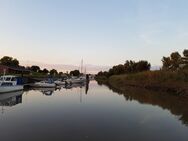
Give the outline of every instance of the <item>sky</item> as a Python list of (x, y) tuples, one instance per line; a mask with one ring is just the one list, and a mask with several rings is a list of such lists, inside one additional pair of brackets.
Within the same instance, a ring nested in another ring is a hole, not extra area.
[(171, 52), (178, 51), (182, 53), (184, 49), (188, 48), (188, 0), (0, 0), (0, 57), (7, 55), (26, 62), (28, 61), (39, 62), (47, 64), (67, 64), (76, 65), (80, 64), (82, 57), (85, 63), (102, 66), (110, 66), (123, 63), (127, 60), (147, 60), (154, 66), (161, 66), (161, 60), (163, 56), (169, 56)]

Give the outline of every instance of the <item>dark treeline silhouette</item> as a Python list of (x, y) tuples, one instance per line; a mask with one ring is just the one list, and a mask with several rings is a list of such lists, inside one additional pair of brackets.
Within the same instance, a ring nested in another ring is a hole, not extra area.
[(80, 75), (80, 71), (78, 70), (72, 70), (74, 71), (70, 71), (70, 75), (73, 76), (79, 76)]
[(16, 59), (8, 56), (4, 56), (4, 57), (0, 59), (0, 64), (8, 66), (16, 67), (19, 66), (19, 61)]
[(126, 61), (125, 64), (120, 64), (116, 66), (114, 66), (110, 69), (109, 70), (109, 71), (102, 72), (102, 71), (97, 74), (97, 76), (104, 76), (109, 77), (113, 75), (127, 74), (139, 72), (146, 71), (150, 70), (151, 65), (147, 61), (143, 61), (143, 60), (137, 62), (130, 60), (131, 61)]
[(163, 57), (162, 59), (163, 67), (162, 65), (162, 70), (175, 71), (182, 69), (187, 69), (188, 67), (188, 51), (186, 48), (183, 52), (183, 57), (177, 52), (170, 53), (172, 54), (168, 57)]
[(185, 49), (183, 52), (183, 56), (181, 56), (178, 52), (174, 52), (169, 56), (171, 57), (163, 57), (162, 61), (163, 65), (161, 69), (159, 70), (155, 70), (149, 71), (150, 65), (147, 61), (140, 61), (136, 63), (132, 61), (128, 61), (123, 65), (114, 66), (114, 67), (107, 72), (99, 72), (97, 76), (96, 75), (96, 80), (100, 82), (101, 83), (105, 83), (117, 88), (117, 89), (122, 88), (120, 87), (125, 88), (126, 86), (130, 86), (135, 87), (144, 88), (157, 91), (171, 92), (175, 93), (179, 95), (184, 95), (184, 94), (188, 95), (188, 50)]
[[(126, 61), (125, 64), (121, 64), (114, 66), (108, 71), (103, 71), (105, 72), (100, 71), (97, 75), (98, 76), (102, 76), (109, 77), (113, 75), (129, 74), (141, 72), (145, 71), (149, 71), (151, 66), (147, 61), (141, 61), (137, 62), (130, 60), (131, 61)], [(162, 66), (161, 71), (176, 71), (188, 69), (188, 51), (186, 48), (183, 52), (183, 56), (181, 56), (178, 52), (174, 52), (168, 57), (163, 57), (162, 60)]]
[[(6, 56), (5, 56), (1, 58), (0, 61), (0, 65), (2, 65), (16, 68), (20, 68), (25, 69), (31, 71), (32, 74), (37, 75), (46, 75), (61, 76), (65, 74), (63, 73), (64, 72), (59, 72), (55, 69), (48, 70), (47, 68), (41, 69), (39, 66), (35, 65), (24, 67), (26, 66), (20, 66), (20, 64), (18, 60), (12, 57)], [(66, 74), (66, 75), (70, 75), (68, 74)], [(77, 71), (76, 69), (75, 71)]]

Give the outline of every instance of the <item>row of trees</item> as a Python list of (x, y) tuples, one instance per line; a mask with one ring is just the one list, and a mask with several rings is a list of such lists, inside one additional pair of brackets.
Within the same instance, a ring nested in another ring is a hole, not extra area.
[[(36, 65), (24, 67), (25, 66), (21, 66), (18, 64), (20, 64), (18, 60), (16, 58), (8, 57), (10, 56), (5, 56), (0, 59), (0, 64), (3, 65), (11, 67), (18, 67), (29, 70), (32, 72), (33, 72), (46, 75), (48, 74), (53, 75), (57, 75), (61, 76), (65, 73), (61, 72), (59, 72), (55, 69), (50, 69), (52, 70), (45, 69), (47, 68), (42, 69), (38, 66)], [(78, 70), (74, 70), (72, 71), (68, 74), (67, 75), (75, 76), (79, 76), (80, 75), (80, 71)]]
[(162, 65), (162, 70), (167, 70), (176, 71), (182, 69), (187, 69), (188, 67), (188, 50), (184, 50), (183, 52), (183, 56), (182, 56), (177, 52), (170, 53), (172, 54), (168, 57), (163, 57), (162, 59), (163, 67)]
[(44, 74), (48, 75), (46, 74), (55, 75), (61, 75), (64, 73), (62, 72), (61, 72), (57, 73), (59, 72), (55, 69), (53, 69), (49, 70), (45, 68), (43, 69), (42, 69), (38, 66), (34, 65), (30, 67), (26, 67), (26, 69), (31, 70), (32, 72)]
[(34, 65), (30, 67), (26, 67), (22, 66), (19, 65), (19, 61), (17, 59), (7, 56), (5, 56), (0, 59), (0, 64), (3, 65), (11, 67), (18, 67), (29, 70), (33, 72), (34, 72), (47, 75), (47, 74), (54, 75), (61, 75), (64, 73), (62, 72), (57, 73), (59, 72), (55, 69), (49, 70), (45, 68), (43, 69), (42, 70), (39, 66), (35, 65)]
[(70, 75), (73, 76), (80, 76), (80, 74), (81, 74), (79, 70), (72, 70), (74, 71), (70, 71)]
[(143, 60), (141, 61), (136, 62), (131, 60), (129, 62), (128, 60), (124, 63), (126, 64), (121, 64), (114, 66), (110, 69), (109, 70), (109, 71), (102, 72), (102, 71), (98, 73), (98, 76), (104, 76), (109, 77), (113, 75), (127, 74), (139, 72), (150, 70), (151, 64), (146, 61)]
[[(146, 71), (150, 70), (151, 64), (146, 61), (141, 61), (137, 62), (130, 60), (131, 61), (126, 61), (125, 64), (121, 64), (116, 66), (114, 66), (108, 71), (102, 72), (102, 71), (98, 73), (98, 76), (104, 76), (109, 77), (113, 75), (125, 74), (134, 73), (145, 71)], [(186, 48), (183, 52), (183, 56), (181, 56), (178, 52), (174, 52), (168, 57), (163, 57), (162, 60), (162, 66), (161, 70), (166, 71), (175, 71), (184, 69), (188, 69), (188, 51)]]
[(17, 59), (7, 56), (5, 56), (0, 59), (0, 64), (8, 66), (17, 67), (19, 66), (19, 61)]

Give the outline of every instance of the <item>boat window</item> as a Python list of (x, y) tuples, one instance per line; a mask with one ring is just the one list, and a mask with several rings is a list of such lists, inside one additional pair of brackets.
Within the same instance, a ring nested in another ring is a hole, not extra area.
[(14, 84), (10, 83), (3, 82), (1, 85), (2, 86), (12, 86)]
[(16, 81), (16, 78), (14, 76), (11, 81)]
[(11, 77), (7, 77), (6, 79), (5, 77), (5, 81), (10, 81), (11, 79)]
[(3, 81), (3, 79), (4, 78), (0, 77), (0, 81)]

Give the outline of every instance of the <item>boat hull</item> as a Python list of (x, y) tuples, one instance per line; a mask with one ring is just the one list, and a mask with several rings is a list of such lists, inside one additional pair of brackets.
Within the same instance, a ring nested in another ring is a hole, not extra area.
[(65, 82), (59, 81), (55, 81), (54, 83), (58, 85), (65, 85)]
[(24, 87), (22, 85), (18, 85), (16, 86), (0, 86), (0, 93), (7, 93), (16, 91), (20, 91), (23, 90)]
[(53, 83), (53, 84), (39, 83), (35, 83), (37, 84), (33, 84), (32, 87), (43, 88), (56, 88), (56, 84)]

